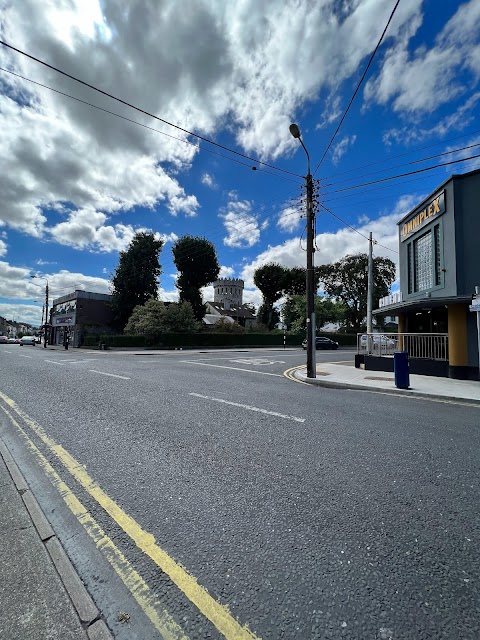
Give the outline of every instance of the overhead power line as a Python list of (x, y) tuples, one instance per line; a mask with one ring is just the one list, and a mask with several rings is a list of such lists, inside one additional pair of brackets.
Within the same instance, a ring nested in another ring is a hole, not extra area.
[(40, 64), (91, 89), (141, 113), (179, 130), (198, 139), (236, 155), (272, 169), (301, 178), (301, 175), (256, 159), (186, 129), (162, 118), (105, 91), (62, 70), (1, 40), (0, 44)]
[(443, 141), (421, 147), (418, 147), (404, 153), (392, 156), (389, 158), (376, 161), (362, 165), (324, 177), (323, 180), (327, 180), (353, 172), (373, 166), (378, 164), (382, 164), (388, 161), (393, 160), (413, 154), (433, 147), (450, 143), (460, 139), (475, 135), (480, 133), (480, 130), (476, 130), (471, 132), (450, 138)]
[(472, 160), (476, 158), (480, 158), (480, 153), (466, 158), (460, 159), (434, 165), (413, 171), (383, 178), (373, 181), (357, 185), (346, 187), (328, 192), (326, 195), (348, 191), (392, 180), (395, 180), (404, 177), (436, 169), (441, 167), (468, 161)]
[[(323, 209), (332, 216), (341, 222), (347, 227), (348, 227), (362, 237), (368, 241), (369, 241), (369, 237), (365, 235), (340, 217), (331, 211), (331, 210), (321, 203), (320, 204), (321, 208)], [(373, 241), (376, 245), (393, 252), (394, 253), (398, 254), (398, 251), (395, 250), (378, 243), (378, 241)]]
[(269, 171), (265, 169), (259, 169), (246, 162), (240, 160), (226, 155), (212, 149), (194, 143), (188, 140), (175, 136), (132, 119), (69, 94), (39, 82), (7, 69), (0, 67), (0, 71), (5, 72), (53, 92), (111, 115), (136, 125), (191, 146), (223, 158), (259, 172), (264, 173), (300, 184), (301, 182)]
[(339, 123), (318, 164), (313, 173), (314, 176), (323, 162), (345, 119), (364, 80), (376, 54), (382, 42), (399, 4), (400, 0), (397, 1), (390, 15), (386, 25), (376, 46), (370, 57), (363, 74), (359, 81), (347, 107), (343, 114)]
[(358, 179), (381, 173), (387, 171), (428, 161), (440, 157), (447, 156), (480, 146), (480, 142), (459, 148), (433, 155), (423, 158), (404, 163), (387, 168), (361, 175), (331, 183), (323, 184), (324, 188), (344, 183), (354, 179)]

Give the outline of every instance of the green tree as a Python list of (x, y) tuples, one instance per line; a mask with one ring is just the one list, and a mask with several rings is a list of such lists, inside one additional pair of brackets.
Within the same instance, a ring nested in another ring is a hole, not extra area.
[(254, 283), (261, 292), (263, 297), (263, 302), (258, 311), (257, 317), (258, 321), (264, 324), (271, 330), (278, 321), (278, 312), (275, 311), (273, 306), (283, 294), (286, 278), (286, 269), (279, 264), (273, 263), (268, 263), (256, 269), (254, 273)]
[[(306, 268), (302, 267), (285, 268), (284, 294), (289, 296), (298, 295), (306, 295)], [(314, 288), (317, 292), (319, 282), (320, 274), (317, 266), (314, 270)]]
[(149, 298), (157, 298), (158, 292), (158, 282), (161, 272), (161, 267), (159, 263), (159, 257), (164, 241), (156, 239), (152, 233), (139, 232), (135, 235), (126, 251), (120, 252), (119, 262), (112, 279), (112, 300), (111, 304), (114, 318), (114, 325), (119, 331), (123, 329), (136, 306), (145, 304)]
[[(356, 332), (362, 331), (365, 322), (367, 306), (367, 279), (368, 258), (367, 254), (348, 255), (335, 263), (319, 267), (320, 278), (325, 294), (339, 301), (343, 302), (346, 308), (346, 323), (348, 328)], [(379, 299), (389, 294), (391, 286), (395, 279), (396, 267), (391, 259), (383, 257), (374, 257), (373, 262), (373, 307), (378, 306)]]
[[(282, 315), (288, 329), (295, 332), (299, 332), (306, 329), (306, 295), (296, 295), (288, 297), (282, 308)], [(345, 307), (343, 303), (334, 301), (324, 296), (315, 296), (315, 313), (316, 331), (320, 330), (322, 326), (330, 322), (335, 323), (337, 322), (342, 323), (345, 318)]]
[(230, 322), (224, 318), (221, 318), (218, 322), (217, 321), (212, 329), (212, 332), (217, 333), (240, 334), (245, 333), (245, 328), (235, 322)]
[(125, 328), (125, 332), (132, 335), (144, 335), (149, 343), (153, 344), (158, 341), (162, 334), (169, 333), (194, 333), (200, 330), (200, 325), (196, 320), (191, 305), (186, 302), (166, 304), (151, 297), (145, 304), (135, 307), (129, 320)]
[(202, 301), (201, 288), (216, 280), (220, 270), (215, 247), (212, 242), (204, 238), (186, 235), (176, 241), (172, 249), (175, 264), (180, 274), (176, 283), (180, 296), (180, 301), (189, 302), (192, 306), (195, 317), (198, 321), (202, 320), (206, 312), (206, 306)]

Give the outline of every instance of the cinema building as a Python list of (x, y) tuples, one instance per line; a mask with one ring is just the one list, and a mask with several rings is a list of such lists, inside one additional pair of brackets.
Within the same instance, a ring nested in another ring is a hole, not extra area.
[[(479, 366), (477, 314), (469, 310), (476, 285), (480, 285), (480, 169), (461, 175), (453, 175), (441, 185), (398, 223), (400, 279), (400, 292), (384, 298), (374, 315), (398, 316), (399, 326), (395, 347), (409, 351), (411, 373), (427, 374), (460, 379), (479, 379)], [(386, 354), (372, 363), (369, 353), (365, 355), (365, 367), (380, 370), (393, 370), (391, 354)]]

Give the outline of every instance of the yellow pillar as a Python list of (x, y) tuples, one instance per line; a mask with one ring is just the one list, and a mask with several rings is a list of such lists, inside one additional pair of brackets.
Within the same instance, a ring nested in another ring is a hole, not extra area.
[(401, 334), (405, 333), (406, 320), (405, 315), (406, 314), (398, 314), (398, 350), (402, 351), (403, 349), (403, 337)]
[[(451, 373), (456, 374), (452, 369), (457, 367), (462, 368), (468, 366), (467, 335), (467, 306), (464, 304), (452, 304), (448, 306), (448, 341), (449, 363)], [(458, 371), (460, 378), (462, 374)], [(456, 377), (454, 374), (450, 377)]]

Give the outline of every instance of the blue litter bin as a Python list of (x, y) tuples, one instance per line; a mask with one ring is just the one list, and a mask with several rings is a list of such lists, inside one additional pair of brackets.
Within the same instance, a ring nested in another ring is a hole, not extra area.
[(404, 351), (395, 351), (394, 354), (394, 372), (395, 384), (397, 388), (404, 389), (409, 389), (409, 367), (408, 352)]

